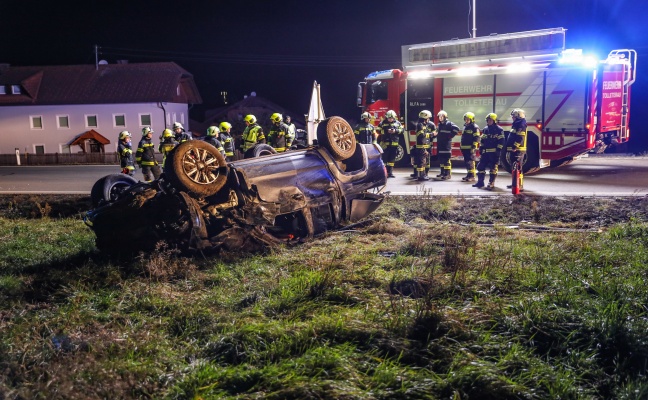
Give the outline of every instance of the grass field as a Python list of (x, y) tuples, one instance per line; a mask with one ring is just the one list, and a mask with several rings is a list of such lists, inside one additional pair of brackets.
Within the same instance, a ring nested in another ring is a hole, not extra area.
[(648, 199), (498, 197), (478, 199), (423, 196), (415, 198), (391, 198), (363, 225), (330, 233), (297, 247), (273, 249), (264, 254), (222, 254), (218, 257), (185, 257), (161, 245), (156, 252), (129, 258), (111, 258), (95, 251), (93, 234), (81, 221), (81, 212), (90, 205), (87, 198), (7, 196), (0, 199), (0, 399), (116, 399), (120, 398), (229, 399), (639, 399), (648, 397), (648, 285)]

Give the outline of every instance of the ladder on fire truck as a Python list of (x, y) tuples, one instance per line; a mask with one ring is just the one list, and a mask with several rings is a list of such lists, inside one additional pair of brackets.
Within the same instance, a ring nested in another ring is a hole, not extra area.
[(619, 135), (622, 142), (628, 140), (629, 131), (628, 122), (628, 109), (629, 87), (635, 82), (636, 76), (636, 59), (637, 55), (635, 50), (625, 49), (613, 50), (608, 54), (608, 60), (616, 59), (626, 64), (624, 71), (622, 99), (622, 111), (620, 131)]

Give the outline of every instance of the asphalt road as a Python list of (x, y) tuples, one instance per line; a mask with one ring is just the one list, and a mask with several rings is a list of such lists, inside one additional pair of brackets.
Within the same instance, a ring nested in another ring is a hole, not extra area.
[[(537, 173), (525, 177), (525, 193), (552, 196), (643, 196), (648, 195), (648, 157), (585, 157), (575, 161), (571, 164), (557, 169), (544, 169)], [(114, 165), (88, 166), (0, 166), (0, 194), (89, 194), (91, 187), (96, 180), (106, 175), (119, 172), (119, 167)], [(385, 190), (397, 195), (410, 194), (481, 196), (486, 195), (510, 195), (510, 189), (504, 188), (510, 181), (510, 174), (501, 171), (496, 182), (496, 190), (491, 192), (481, 189), (473, 188), (471, 183), (461, 182), (460, 178), (466, 174), (462, 162), (453, 162), (453, 179), (449, 181), (429, 181), (422, 184), (409, 178), (412, 169), (395, 169), (396, 178), (389, 179)], [(430, 171), (430, 176), (438, 175), (438, 167)], [(137, 170), (136, 178), (142, 179), (141, 171)]]

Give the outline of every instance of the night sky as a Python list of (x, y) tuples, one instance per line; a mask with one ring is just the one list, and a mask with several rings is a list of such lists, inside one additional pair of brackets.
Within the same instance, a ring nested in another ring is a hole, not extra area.
[[(0, 62), (15, 65), (58, 65), (95, 63), (94, 45), (100, 45), (100, 58), (112, 63), (120, 59), (136, 62), (174, 61), (193, 74), (205, 104), (194, 111), (220, 106), (220, 91), (228, 91), (231, 103), (252, 91), (297, 113), (306, 113), (314, 79), (321, 85), (325, 114), (355, 119), (360, 110), (355, 106), (356, 84), (368, 73), (376, 70), (400, 67), (400, 45), (469, 37), (473, 20), (469, 13), (471, 0), (385, 0), (363, 1), (344, 0), (272, 1), (169, 1), (165, 0), (68, 2), (64, 1), (0, 0)], [(643, 16), (648, 8), (648, 1), (611, 0), (476, 0), (477, 36), (558, 27), (567, 28), (567, 48), (581, 48), (604, 58), (611, 49), (631, 48), (638, 51), (638, 79), (632, 89), (631, 151), (648, 150), (648, 132), (639, 129), (648, 99), (648, 71), (641, 68), (648, 59), (648, 26)]]

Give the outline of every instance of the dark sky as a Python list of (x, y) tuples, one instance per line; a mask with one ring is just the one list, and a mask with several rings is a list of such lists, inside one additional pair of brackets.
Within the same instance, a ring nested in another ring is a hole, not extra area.
[[(384, 0), (222, 1), (216, 0), (184, 1), (155, 0), (67, 2), (63, 1), (0, 0), (0, 62), (16, 65), (52, 65), (94, 63), (93, 45), (101, 46), (101, 58), (112, 63), (119, 59), (127, 59), (131, 62), (174, 61), (193, 74), (206, 104), (198, 109), (218, 106), (219, 92), (226, 90), (234, 101), (253, 91), (297, 113), (306, 113), (313, 80), (321, 84), (325, 114), (354, 118), (358, 112), (355, 102), (356, 84), (370, 71), (400, 67), (400, 45), (469, 37), (472, 19), (469, 15), (470, 0)], [(603, 59), (612, 48), (635, 48), (639, 54), (638, 82), (633, 88), (632, 126), (636, 126), (648, 100), (648, 81), (641, 67), (648, 58), (648, 25), (643, 18), (648, 0), (476, 0), (477, 36), (558, 27), (567, 28), (567, 46), (596, 52)]]

